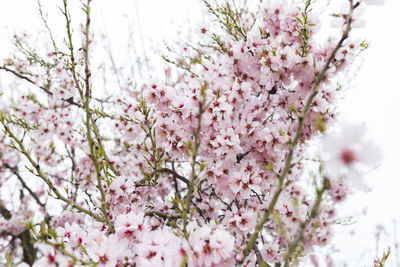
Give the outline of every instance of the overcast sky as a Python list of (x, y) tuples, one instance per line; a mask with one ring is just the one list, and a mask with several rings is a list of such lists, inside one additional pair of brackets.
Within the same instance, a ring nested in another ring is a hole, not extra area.
[[(373, 233), (376, 224), (384, 224), (388, 227), (388, 231), (393, 233), (392, 218), (398, 218), (400, 227), (400, 173), (397, 169), (400, 165), (400, 120), (399, 116), (400, 86), (399, 80), (400, 76), (400, 19), (400, 0), (388, 0), (384, 7), (368, 6), (363, 17), (368, 23), (364, 29), (357, 30), (356, 34), (367, 39), (370, 43), (369, 49), (362, 55), (363, 61), (357, 77), (352, 78), (352, 87), (347, 94), (341, 105), (341, 112), (346, 120), (352, 122), (365, 122), (367, 126), (370, 137), (378, 144), (382, 151), (383, 159), (377, 170), (370, 172), (368, 179), (372, 191), (367, 194), (360, 194), (347, 202), (344, 209), (346, 214), (360, 214), (367, 209), (367, 215), (354, 217), (356, 221), (355, 228), (358, 234), (353, 237), (348, 236), (348, 230), (338, 237), (338, 241), (347, 252), (340, 253), (347, 258), (357, 255), (361, 255), (367, 243), (371, 244), (370, 248), (363, 258), (363, 264), (371, 266), (369, 259), (374, 256), (374, 238)], [(118, 1), (96, 0), (92, 2), (96, 20), (99, 24), (106, 23), (103, 27), (103, 32), (109, 35), (113, 48), (127, 41), (127, 30), (131, 29), (138, 39), (142, 36), (144, 40), (143, 47), (154, 47), (155, 41), (165, 39), (188, 26), (196, 26), (196, 20), (200, 18), (202, 13), (199, 8), (199, 1), (191, 0), (122, 0)], [(3, 1), (0, 11), (0, 59), (8, 55), (10, 47), (9, 37), (14, 32), (24, 31), (33, 34), (42, 28), (36, 7), (36, 1), (28, 0)], [(54, 8), (49, 10), (52, 27), (62, 30), (63, 24), (58, 12)], [(116, 52), (115, 57), (119, 62), (123, 62), (124, 51)], [(46, 4), (55, 5), (63, 2), (56, 0), (46, 0)], [(393, 252), (390, 266), (395, 266), (396, 258)], [(79, 17), (79, 12), (72, 14)], [(364, 236), (367, 241), (361, 241)], [(69, 1), (76, 3), (80, 1)]]
[[(354, 82), (355, 87), (349, 91), (343, 105), (343, 115), (351, 121), (360, 121), (366, 123), (371, 136), (381, 149), (383, 156), (382, 162), (378, 169), (370, 174), (369, 181), (373, 189), (371, 193), (355, 199), (353, 206), (358, 207), (357, 203), (367, 206), (369, 211), (367, 216), (359, 221), (360, 237), (370, 235), (375, 223), (386, 224), (388, 232), (394, 233), (392, 218), (398, 219), (397, 227), (400, 227), (400, 196), (399, 192), (400, 184), (399, 160), (400, 140), (400, 119), (399, 115), (400, 85), (399, 81), (400, 75), (400, 55), (399, 51), (400, 43), (400, 35), (398, 34), (400, 27), (399, 15), (400, 9), (400, 0), (388, 0), (385, 7), (369, 7), (366, 11), (365, 17), (367, 21), (366, 35), (371, 44), (369, 51), (363, 55), (364, 61), (359, 74)], [(390, 266), (400, 266), (399, 257), (392, 252)], [(357, 243), (360, 239), (348, 239), (357, 248)], [(399, 240), (399, 236), (390, 236), (392, 245), (394, 239)]]

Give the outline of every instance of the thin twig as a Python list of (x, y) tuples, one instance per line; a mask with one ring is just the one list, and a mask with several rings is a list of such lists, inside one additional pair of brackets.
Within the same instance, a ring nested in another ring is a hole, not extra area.
[[(29, 78), (21, 74), (16, 71), (9, 68), (4, 65), (2, 66), (0, 66), (0, 70), (4, 70), (4, 71), (12, 73), (15, 76), (23, 80), (27, 81), (32, 84), (36, 86), (42, 90), (47, 94), (51, 96), (53, 96), (53, 93), (47, 88), (43, 86), (37, 85), (37, 83)], [(74, 105), (79, 107), (81, 106), (77, 103), (73, 101), (73, 98), (63, 99), (62, 97), (62, 100), (72, 105)]]

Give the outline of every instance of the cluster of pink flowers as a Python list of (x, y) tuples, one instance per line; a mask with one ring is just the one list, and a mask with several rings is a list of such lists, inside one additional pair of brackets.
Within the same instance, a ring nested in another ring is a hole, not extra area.
[[(363, 162), (364, 145), (349, 137), (346, 143), (334, 139), (326, 141), (335, 147), (327, 163), (328, 184), (324, 190), (328, 190), (314, 215), (313, 208), (318, 196), (309, 190), (319, 191), (305, 183), (305, 157), (309, 140), (318, 138), (335, 120), (336, 78), (360, 50), (359, 44), (345, 38), (336, 52), (337, 39), (321, 44), (314, 39), (319, 24), (316, 14), (279, 1), (263, 1), (254, 17), (244, 14), (236, 19), (233, 28), (222, 33), (213, 33), (211, 28), (200, 28), (201, 40), (197, 48), (184, 47), (184, 58), (197, 59), (178, 81), (154, 82), (147, 84), (141, 93), (115, 97), (110, 103), (93, 102), (89, 106), (83, 89), (64, 54), (49, 53), (46, 60), (50, 63), (49, 79), (36, 81), (45, 97), (39, 99), (25, 90), (10, 109), (3, 112), (10, 126), (0, 144), (1, 154), (0, 182), (14, 170), (2, 166), (18, 166), (17, 154), (5, 145), (11, 145), (22, 154), (21, 165), (31, 164), (29, 178), (41, 181), (40, 185), (29, 187), (40, 207), (41, 214), (33, 216), (28, 212), (22, 213), (37, 223), (30, 230), (38, 236), (45, 233), (51, 237), (39, 240), (35, 245), (39, 250), (40, 259), (32, 266), (80, 266), (86, 265), (111, 266), (233, 266), (239, 262), (245, 266), (256, 266), (261, 260), (272, 264), (287, 261), (287, 253), (301, 232), (301, 256), (329, 242), (335, 217), (335, 204), (347, 197), (351, 183), (343, 177), (352, 173), (356, 162)], [(13, 220), (0, 218), (0, 235), (5, 236), (10, 231)], [(258, 232), (254, 231), (272, 201), (276, 202), (270, 216)], [(249, 254), (243, 254), (253, 233), (260, 235)], [(15, 66), (28, 73), (38, 66)], [(13, 257), (23, 259), (22, 247)], [(47, 196), (40, 187), (45, 185), (49, 188)], [(322, 172), (318, 184), (326, 184)], [(61, 201), (57, 204), (52, 203), (53, 197)], [(77, 71), (88, 72), (77, 65)], [(308, 102), (315, 90), (310, 107)], [(273, 200), (279, 190), (279, 199)]]

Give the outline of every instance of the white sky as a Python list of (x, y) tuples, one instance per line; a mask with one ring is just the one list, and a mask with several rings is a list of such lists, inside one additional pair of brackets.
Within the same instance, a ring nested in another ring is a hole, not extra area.
[[(365, 253), (361, 261), (357, 261), (357, 266), (372, 266), (371, 259), (375, 256), (373, 235), (376, 223), (386, 224), (388, 233), (393, 233), (392, 218), (398, 218), (400, 227), (400, 171), (396, 169), (400, 164), (400, 119), (398, 115), (400, 108), (400, 65), (400, 19), (400, 0), (386, 0), (386, 5), (382, 7), (370, 6), (366, 8), (366, 13), (362, 16), (367, 22), (366, 28), (357, 31), (360, 36), (365, 36), (370, 43), (370, 48), (362, 55), (364, 60), (357, 77), (352, 81), (353, 87), (346, 95), (341, 111), (346, 120), (352, 122), (365, 122), (370, 136), (382, 151), (383, 159), (378, 169), (369, 174), (368, 181), (372, 188), (372, 192), (354, 197), (344, 205), (345, 214), (360, 214), (367, 207), (367, 216), (354, 218), (357, 222), (354, 227), (358, 234), (349, 237), (347, 229), (343, 234), (339, 234), (336, 243), (344, 250), (340, 254), (345, 258), (360, 259), (359, 255), (366, 251), (367, 244), (371, 244), (370, 249)], [(127, 21), (131, 22), (131, 29), (134, 34), (142, 34), (146, 40), (143, 46), (157, 48), (158, 43), (148, 40), (158, 40), (167, 39), (178, 31), (188, 26), (197, 26), (196, 19), (200, 17), (199, 0), (121, 0), (117, 1), (95, 0), (92, 5), (95, 12), (94, 22), (107, 24), (103, 30), (110, 38), (113, 47), (126, 42), (128, 26)], [(36, 1), (28, 0), (3, 1), (0, 11), (0, 59), (8, 55), (10, 47), (9, 37), (14, 32), (25, 31), (34, 35), (41, 27), (36, 8)], [(50, 12), (51, 25), (57, 29), (62, 29), (63, 22), (58, 15), (57, 11), (53, 8)], [(120, 49), (115, 55), (117, 61), (123, 62), (125, 51)], [(53, 6), (62, 2), (57, 0), (46, 0), (46, 5)], [(400, 266), (399, 262), (395, 263), (395, 253), (392, 254), (390, 266)], [(394, 235), (390, 241), (393, 245)], [(142, 27), (139, 32), (138, 23)], [(69, 2), (80, 3), (73, 0)], [(152, 51), (148, 48), (147, 53)]]
[[(400, 0), (388, 0), (384, 7), (369, 6), (364, 16), (368, 24), (364, 30), (366, 38), (371, 43), (370, 47), (364, 55), (364, 61), (359, 73), (353, 83), (354, 87), (347, 93), (342, 112), (345, 118), (353, 122), (365, 122), (371, 137), (382, 150), (383, 159), (378, 169), (369, 174), (368, 180), (373, 189), (371, 193), (361, 195), (348, 204), (352, 210), (356, 210), (363, 206), (368, 207), (367, 216), (360, 220), (356, 226), (361, 234), (355, 238), (350, 238), (346, 241), (350, 248), (360, 248), (370, 240), (376, 223), (386, 224), (388, 232), (394, 233), (392, 219), (396, 218), (399, 222), (398, 227), (400, 226), (400, 196), (399, 192), (400, 182), (399, 161), (400, 137), (400, 119), (398, 115), (400, 95), (400, 68), (398, 64), (400, 57), (399, 49), (400, 41), (399, 29), (400, 25), (398, 18), (400, 10)], [(396, 262), (395, 252), (391, 256), (391, 266), (400, 266), (399, 257)], [(394, 238), (399, 241), (399, 236), (390, 236), (392, 245)], [(364, 241), (361, 238), (370, 237)]]

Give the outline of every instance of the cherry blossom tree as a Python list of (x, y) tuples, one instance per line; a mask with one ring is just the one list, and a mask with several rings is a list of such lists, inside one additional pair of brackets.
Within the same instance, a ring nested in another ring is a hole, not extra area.
[[(310, 260), (317, 267), (312, 251), (329, 243), (332, 236), (338, 203), (363, 185), (360, 169), (378, 161), (376, 148), (366, 144), (361, 126), (347, 126), (341, 136), (328, 134), (337, 117), (335, 110), (341, 92), (338, 84), (353, 61), (368, 45), (350, 38), (352, 27), (359, 24), (358, 11), (365, 4), (382, 4), (383, 1), (342, 0), (346, 7), (343, 12), (334, 15), (341, 33), (322, 42), (317, 39), (320, 23), (312, 8), (312, 1), (260, 1), (253, 12), (245, 5), (239, 7), (232, 1), (203, 1), (210, 14), (210, 24), (196, 29), (199, 41), (179, 45), (179, 56), (170, 55), (163, 58), (177, 68), (164, 81), (150, 80), (141, 86), (133, 87), (129, 79), (113, 95), (100, 98), (95, 97), (99, 82), (94, 80), (93, 56), (94, 50), (91, 16), (92, 1), (88, 0), (81, 4), (84, 16), (79, 43), (73, 27), (68, 0), (62, 0), (60, 10), (65, 20), (65, 43), (58, 43), (44, 15), (42, 19), (50, 37), (46, 51), (31, 48), (29, 36), (15, 36), (16, 53), (4, 60), (0, 70), (17, 79), (14, 90), (2, 88), (0, 119), (2, 129), (0, 147), (0, 180), (2, 195), (0, 202), (0, 253), (4, 256), (1, 264), (27, 266), (293, 266)], [(324, 147), (319, 155), (309, 153), (309, 147), (322, 140)], [(374, 264), (384, 264), (388, 254)]]

